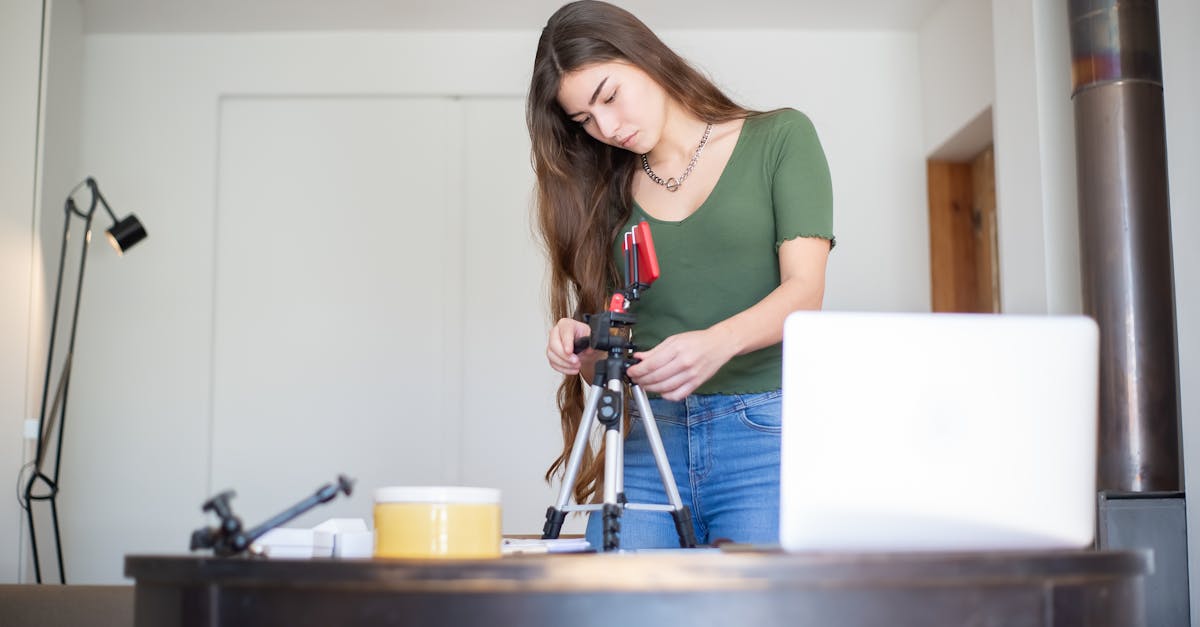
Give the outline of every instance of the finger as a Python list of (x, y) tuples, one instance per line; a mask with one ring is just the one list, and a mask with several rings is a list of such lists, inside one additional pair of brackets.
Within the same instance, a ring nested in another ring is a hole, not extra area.
[(646, 357), (638, 367), (640, 371), (640, 376), (643, 381), (652, 384), (661, 382), (687, 369), (689, 361), (685, 359), (685, 355), (678, 344), (665, 342), (654, 349), (647, 352)]
[(551, 330), (551, 334), (557, 336), (573, 341), (574, 337), (579, 335), (581, 324), (584, 330), (588, 330), (590, 328), (576, 320), (568, 318), (562, 318), (555, 324)]
[(661, 393), (660, 396), (665, 399), (671, 401), (683, 401), (695, 388), (689, 385), (677, 389), (673, 391)]
[(558, 355), (568, 363), (575, 365), (579, 364), (578, 359), (575, 355), (574, 340), (574, 335), (572, 329), (568, 328), (563, 328), (558, 335), (558, 342), (557, 351)]
[[(578, 369), (578, 359), (568, 352), (563, 349), (560, 337), (556, 334), (552, 333), (547, 344), (546, 355), (551, 367), (561, 372), (565, 369)], [(565, 371), (564, 374), (570, 374)]]
[(642, 387), (650, 386), (657, 392), (668, 382), (678, 376), (686, 376), (689, 370), (683, 361), (677, 357), (658, 367), (648, 371), (636, 379)]
[(695, 387), (690, 374), (685, 372), (680, 372), (657, 383), (647, 386), (643, 386), (646, 390), (657, 393), (670, 400), (680, 400)]
[(635, 377), (631, 373), (630, 377), (636, 382), (643, 387), (655, 391), (665, 383), (675, 377), (682, 373), (682, 368), (677, 362), (673, 361), (658, 368), (651, 370), (640, 376)]
[(572, 347), (573, 353), (578, 354), (588, 349), (591, 337), (591, 329), (589, 325), (582, 323), (578, 321), (572, 320), (573, 323), (570, 328), (572, 336), (568, 345)]
[(550, 366), (555, 370), (563, 374), (569, 375), (578, 374), (579, 368), (577, 364), (572, 364), (564, 359), (548, 352), (547, 355)]
[(562, 362), (569, 368), (578, 371), (581, 362), (578, 356), (569, 352), (561, 356)]
[(561, 338), (556, 334), (552, 333), (550, 336), (547, 344), (546, 353), (548, 360), (553, 364), (565, 360), (566, 355), (562, 348)]
[(694, 375), (683, 377), (683, 383), (674, 389), (661, 392), (662, 397), (672, 401), (679, 401), (684, 399), (695, 391), (706, 379), (700, 378)]
[[(629, 368), (627, 372), (631, 378), (642, 378), (656, 371), (672, 361), (675, 352), (665, 342), (646, 352), (635, 353), (634, 357), (640, 359), (640, 363)], [(662, 376), (652, 378), (651, 381), (661, 380)]]

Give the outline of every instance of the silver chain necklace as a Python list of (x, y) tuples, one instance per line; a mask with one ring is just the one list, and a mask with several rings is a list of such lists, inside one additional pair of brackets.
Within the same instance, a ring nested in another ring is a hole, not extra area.
[(669, 178), (665, 181), (655, 173), (651, 168), (646, 154), (641, 154), (641, 162), (643, 169), (649, 178), (655, 183), (666, 187), (668, 191), (673, 192), (677, 191), (692, 171), (698, 160), (703, 149), (708, 141), (713, 124), (709, 123), (689, 164), (683, 173), (677, 178)]

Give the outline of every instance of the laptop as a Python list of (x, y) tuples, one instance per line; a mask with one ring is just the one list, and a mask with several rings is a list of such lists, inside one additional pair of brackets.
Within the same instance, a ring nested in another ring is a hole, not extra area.
[(783, 349), (783, 422), (781, 476), (781, 545), (788, 551), (928, 551), (1052, 549), (1081, 548), (1091, 544), (1095, 527), (1098, 408), (1098, 327), (1083, 316), (798, 312), (786, 319)]

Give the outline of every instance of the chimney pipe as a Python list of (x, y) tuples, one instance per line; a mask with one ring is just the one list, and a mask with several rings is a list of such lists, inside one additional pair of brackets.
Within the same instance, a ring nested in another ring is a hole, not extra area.
[(1117, 492), (1181, 492), (1183, 488), (1180, 443), (1180, 425), (1175, 308), (1159, 35), (1156, 0), (1070, 0), (1069, 4), (1083, 292), (1085, 312), (1098, 322), (1101, 332), (1099, 490)]

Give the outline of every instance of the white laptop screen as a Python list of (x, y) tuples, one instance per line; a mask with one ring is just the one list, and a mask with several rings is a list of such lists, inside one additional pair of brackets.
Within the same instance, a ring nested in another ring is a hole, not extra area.
[(781, 488), (781, 543), (789, 550), (948, 550), (1082, 547), (1091, 543), (1094, 529), (1097, 422), (1098, 330), (1090, 318), (955, 314), (906, 314), (803, 312), (791, 315), (785, 324)]

